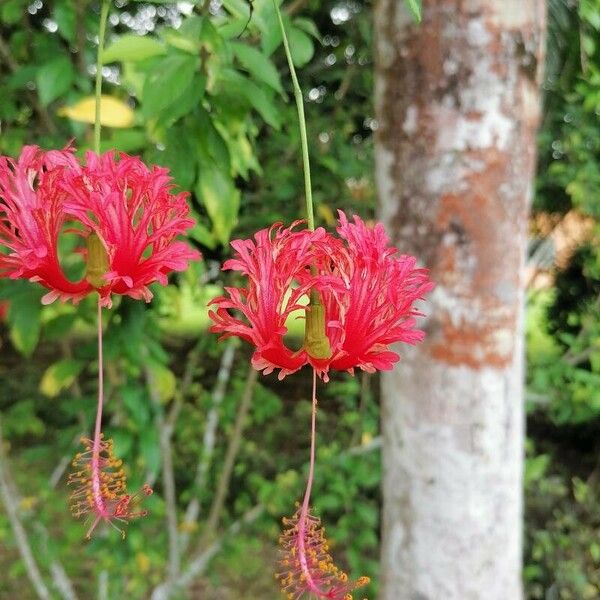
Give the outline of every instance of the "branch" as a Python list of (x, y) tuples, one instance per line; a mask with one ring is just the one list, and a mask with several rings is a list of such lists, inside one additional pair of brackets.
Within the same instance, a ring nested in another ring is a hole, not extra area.
[[(194, 579), (203, 573), (211, 560), (221, 549), (226, 539), (238, 533), (244, 525), (252, 523), (265, 511), (263, 505), (257, 505), (250, 510), (240, 519), (234, 522), (223, 535), (219, 537), (208, 546), (201, 545), (207, 536), (203, 536), (197, 552), (192, 558), (177, 581), (164, 581), (153, 590), (150, 600), (168, 600), (176, 590), (190, 585)], [(344, 456), (357, 456), (369, 453), (380, 449), (382, 442), (381, 436), (376, 436), (369, 443), (351, 447), (337, 456), (337, 460)], [(252, 377), (249, 375), (244, 392), (243, 405), (247, 397), (251, 398), (256, 379), (257, 372), (252, 369), (256, 375)], [(236, 424), (241, 421), (238, 413)], [(234, 430), (232, 440), (237, 436)]]
[(1, 420), (0, 422), (0, 492), (15, 539), (28, 576), (35, 590), (38, 597), (43, 600), (51, 600), (50, 593), (42, 577), (41, 573), (33, 555), (27, 534), (18, 514), (18, 500), (10, 485), (8, 470), (8, 465), (4, 449), (4, 443), (1, 428)]
[[(237, 343), (236, 338), (230, 338), (221, 358), (220, 367), (217, 376), (217, 380), (212, 395), (212, 405), (207, 416), (207, 420), (203, 440), (203, 448), (198, 463), (192, 488), (194, 492), (201, 490), (205, 485), (213, 454), (216, 441), (216, 435), (219, 419), (219, 410), (222, 403), (231, 374)], [(197, 521), (200, 511), (200, 503), (195, 493), (193, 497), (189, 503), (185, 515), (185, 523), (193, 524)], [(189, 539), (189, 534), (185, 532), (182, 536), (182, 551), (185, 552)]]
[(49, 533), (45, 526), (40, 522), (36, 522), (32, 525), (38, 533), (42, 548), (44, 553), (50, 562), (50, 570), (53, 582), (56, 588), (59, 592), (64, 600), (77, 600), (77, 596), (75, 592), (71, 581), (59, 560), (52, 556), (48, 548)]
[[(45, 106), (42, 105), (36, 93), (27, 91), (27, 95), (29, 96), (31, 103), (39, 116), (40, 120), (49, 133), (53, 134), (57, 134), (57, 128)], [(2, 58), (12, 73), (14, 73), (18, 71), (20, 67), (13, 57), (9, 46), (0, 34), (0, 58)]]
[(156, 411), (156, 424), (159, 434), (159, 440), (161, 456), (162, 474), (162, 482), (166, 506), (165, 514), (168, 538), (169, 556), (167, 573), (169, 581), (174, 581), (179, 574), (180, 563), (178, 526), (176, 494), (171, 443), (171, 428), (165, 422), (163, 412), (150, 369), (146, 367), (145, 372), (147, 386), (151, 399)]
[(108, 600), (108, 570), (103, 570), (99, 573), (98, 580), (98, 594), (97, 596), (98, 600)]
[(246, 420), (250, 407), (253, 396), (254, 389), (257, 381), (258, 372), (251, 366), (250, 366), (238, 411), (237, 413), (233, 431), (230, 438), (223, 466), (205, 528), (203, 534), (203, 539), (209, 539), (218, 526), (221, 514), (228, 491), (235, 462), (239, 449)]

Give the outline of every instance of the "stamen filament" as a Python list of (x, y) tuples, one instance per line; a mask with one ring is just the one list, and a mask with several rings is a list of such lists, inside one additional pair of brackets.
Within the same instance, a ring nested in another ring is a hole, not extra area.
[(307, 483), (302, 504), (292, 518), (284, 518), (283, 522), (286, 527), (280, 539), (282, 550), (282, 558), (280, 562), (283, 569), (276, 577), (289, 600), (299, 600), (306, 592), (320, 599), (337, 600), (353, 600), (352, 592), (368, 583), (369, 577), (361, 577), (356, 581), (349, 581), (348, 576), (335, 565), (329, 552), (329, 546), (320, 519), (310, 514), (309, 506), (314, 476), (316, 436), (316, 415), (317, 409), (316, 386), (316, 370), (313, 375), (310, 459)]

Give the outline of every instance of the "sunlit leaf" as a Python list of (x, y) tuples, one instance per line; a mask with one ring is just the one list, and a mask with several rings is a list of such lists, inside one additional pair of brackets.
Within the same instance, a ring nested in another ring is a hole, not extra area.
[(155, 38), (130, 34), (126, 34), (115, 39), (105, 50), (103, 56), (103, 64), (114, 62), (138, 62), (153, 57), (166, 54), (166, 47)]
[(223, 244), (229, 243), (231, 232), (236, 225), (240, 201), (240, 194), (230, 176), (215, 166), (201, 170), (200, 177), (196, 189), (196, 194), (205, 207), (213, 225), (215, 237)]
[[(114, 128), (126, 128), (131, 127), (134, 121), (134, 113), (128, 104), (112, 96), (102, 95), (100, 105), (101, 113), (101, 125)], [(80, 100), (76, 103), (70, 106), (61, 108), (57, 111), (57, 115), (69, 118), (74, 121), (86, 123), (94, 123), (96, 103), (94, 96), (88, 96)]]
[(77, 376), (82, 370), (84, 362), (73, 359), (63, 359), (53, 364), (47, 368), (43, 375), (39, 385), (40, 392), (46, 396), (52, 398), (56, 397), (62, 391), (69, 388), (74, 382)]
[(405, 0), (405, 4), (417, 22), (420, 23), (422, 19), (422, 0)]
[(172, 399), (175, 393), (177, 384), (177, 380), (173, 372), (165, 366), (156, 362), (151, 362), (148, 366), (152, 376), (152, 385), (156, 394), (161, 402), (165, 403)]

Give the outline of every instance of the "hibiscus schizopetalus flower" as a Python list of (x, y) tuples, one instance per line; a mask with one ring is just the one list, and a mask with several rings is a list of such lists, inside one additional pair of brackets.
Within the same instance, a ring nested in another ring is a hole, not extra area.
[[(340, 210), (337, 238), (319, 227), (315, 231), (297, 230), (297, 223), (286, 229), (277, 225), (256, 233), (253, 240), (237, 240), (231, 243), (236, 255), (224, 264), (223, 268), (240, 272), (247, 280), (246, 288), (226, 288), (227, 295), (212, 300), (215, 309), (209, 313), (214, 323), (210, 331), (221, 333), (222, 337), (237, 336), (254, 345), (253, 366), (267, 373), (279, 368), (280, 379), (310, 363), (326, 380), (329, 369), (351, 371), (356, 368), (369, 372), (391, 369), (400, 356), (389, 347), (398, 341), (413, 344), (422, 340), (424, 335), (416, 326), (415, 317), (420, 314), (413, 305), (434, 287), (426, 269), (418, 268), (414, 257), (400, 254), (391, 246), (381, 223), (370, 228), (357, 216), (350, 222)], [(286, 321), (291, 312), (306, 309), (306, 333), (304, 346), (296, 352), (285, 345)], [(305, 300), (309, 295), (312, 299), (307, 309)]]
[[(190, 260), (199, 258), (199, 253), (175, 238), (193, 226), (184, 192), (175, 194), (167, 170), (159, 167), (148, 168), (139, 158), (111, 152), (99, 156), (89, 151), (81, 165), (71, 150), (45, 152), (34, 146), (25, 146), (17, 161), (0, 156), (0, 248), (5, 247), (9, 252), (0, 253), (0, 276), (36, 281), (51, 291), (42, 298), (46, 304), (58, 299), (77, 302), (94, 291), (99, 292), (103, 306), (111, 306), (111, 294), (121, 294), (148, 301), (153, 297), (147, 286), (155, 282), (166, 284), (168, 272), (185, 270)], [(67, 279), (58, 259), (58, 238), (66, 225), (86, 243), (87, 274), (75, 283)]]
[[(185, 193), (173, 193), (173, 185), (166, 169), (146, 166), (139, 158), (112, 152), (100, 155), (88, 151), (84, 162), (79, 162), (71, 149), (45, 152), (34, 146), (26, 146), (17, 161), (0, 156), (0, 277), (21, 278), (38, 282), (49, 290), (41, 302), (47, 304), (59, 299), (76, 303), (89, 294), (98, 292), (98, 405), (93, 439), (82, 439), (85, 449), (75, 457), (69, 483), (77, 486), (71, 496), (71, 510), (76, 517), (87, 516), (93, 520), (87, 534), (88, 539), (100, 521), (109, 522), (124, 534), (114, 521), (125, 523), (146, 513), (136, 508), (142, 496), (153, 492), (147, 485), (134, 495), (128, 493), (124, 471), (119, 460), (114, 457), (112, 440), (104, 440), (101, 429), (104, 394), (103, 390), (102, 307), (112, 305), (112, 294), (120, 294), (147, 301), (153, 298), (148, 286), (153, 283), (166, 284), (168, 272), (185, 270), (189, 261), (200, 257), (199, 253), (175, 238), (192, 226)], [(63, 230), (79, 236), (86, 265), (85, 275), (78, 281), (68, 279), (60, 264), (58, 250), (59, 238)]]
[[(320, 520), (311, 514), (309, 505), (314, 474), (316, 431), (316, 383), (318, 374), (327, 382), (329, 370), (353, 371), (357, 367), (367, 372), (391, 369), (400, 356), (389, 347), (396, 342), (415, 344), (423, 339), (424, 333), (416, 328), (415, 317), (421, 315), (413, 305), (434, 287), (426, 269), (418, 268), (414, 257), (401, 254), (391, 245), (381, 223), (369, 228), (358, 216), (351, 221), (340, 210), (337, 237), (320, 228), (313, 231), (299, 228), (299, 221), (287, 229), (278, 224), (256, 233), (253, 240), (237, 240), (231, 243), (236, 255), (222, 267), (241, 274), (245, 281), (245, 287), (225, 287), (226, 294), (211, 302), (216, 308), (209, 313), (214, 323), (211, 329), (224, 337), (237, 336), (255, 346), (252, 362), (255, 368), (268, 374), (278, 368), (280, 379), (308, 364), (313, 368), (312, 420), (309, 473), (303, 502), (291, 519), (284, 519), (285, 529), (280, 539), (281, 550), (280, 571), (277, 575), (283, 591), (290, 600), (298, 600), (306, 594), (317, 598), (333, 600), (352, 600), (354, 591), (370, 581), (364, 576), (353, 582), (333, 562)], [(284, 337), (287, 332), (286, 321), (297, 311), (305, 317), (304, 343), (298, 351), (287, 346)]]

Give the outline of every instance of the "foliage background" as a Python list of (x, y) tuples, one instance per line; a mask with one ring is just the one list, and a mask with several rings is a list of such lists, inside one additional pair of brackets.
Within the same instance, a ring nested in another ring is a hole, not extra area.
[[(146, 598), (165, 580), (169, 562), (168, 518), (175, 516), (179, 540), (190, 539), (190, 550), (182, 553), (178, 576), (184, 576), (200, 543), (223, 545), (186, 591), (176, 589), (173, 598), (279, 598), (272, 576), (280, 518), (291, 512), (302, 491), (307, 458), (310, 382), (300, 374), (279, 383), (271, 377), (250, 378), (247, 347), (219, 343), (207, 331), (206, 302), (218, 293), (228, 276), (219, 271), (231, 237), (245, 237), (277, 220), (292, 221), (302, 214), (302, 171), (295, 109), (271, 0), (254, 0), (252, 20), (244, 0), (152, 3), (116, 0), (112, 6), (103, 91), (113, 102), (104, 109), (103, 147), (141, 154), (145, 160), (169, 166), (178, 185), (187, 190), (198, 222), (192, 237), (206, 259), (155, 292), (155, 300), (148, 306), (123, 299), (110, 313), (106, 341), (108, 389), (107, 428), (128, 468), (132, 488), (150, 480), (157, 491), (147, 502), (152, 516), (131, 524), (126, 541), (110, 530), (85, 544), (82, 525), (68, 516), (64, 470), (82, 431), (90, 431), (95, 401), (94, 302), (85, 302), (77, 309), (67, 306), (40, 307), (41, 291), (31, 284), (0, 280), (3, 322), (0, 326), (0, 421), (13, 483), (10, 487), (52, 597), (68, 597), (51, 576), (60, 562), (81, 598)], [(531, 237), (528, 330), (528, 455), (526, 473), (526, 522), (525, 577), (528, 598), (600, 598), (599, 422), (600, 406), (600, 253), (598, 245), (600, 133), (600, 0), (549, 0), (548, 64), (544, 86), (544, 119), (539, 139), (539, 163)], [(306, 102), (318, 223), (333, 227), (337, 208), (374, 218), (372, 70), (371, 2), (364, 0), (295, 0), (285, 4), (286, 20)], [(91, 146), (90, 108), (99, 4), (91, 0), (1, 0), (0, 5), (0, 153), (16, 156), (25, 142), (59, 148), (73, 140), (80, 152)], [(336, 558), (355, 575), (371, 575), (370, 597), (376, 597), (379, 524), (378, 384), (374, 377), (339, 377), (321, 389), (316, 507), (327, 525)], [(34, 598), (6, 513), (0, 514), (0, 598)], [(210, 520), (220, 479), (228, 492), (215, 526)], [(240, 444), (230, 476), (222, 478), (233, 439)], [(253, 522), (235, 529), (253, 507), (262, 507)], [(241, 407), (247, 386), (253, 391), (247, 417)], [(167, 472), (173, 475), (176, 502), (169, 499)], [(65, 258), (73, 244), (66, 233), (60, 243)], [(75, 277), (83, 265), (65, 259), (65, 265)], [(189, 508), (198, 497), (199, 518), (189, 519)], [(237, 436), (236, 420), (246, 428)], [(214, 450), (207, 434), (214, 429)]]

